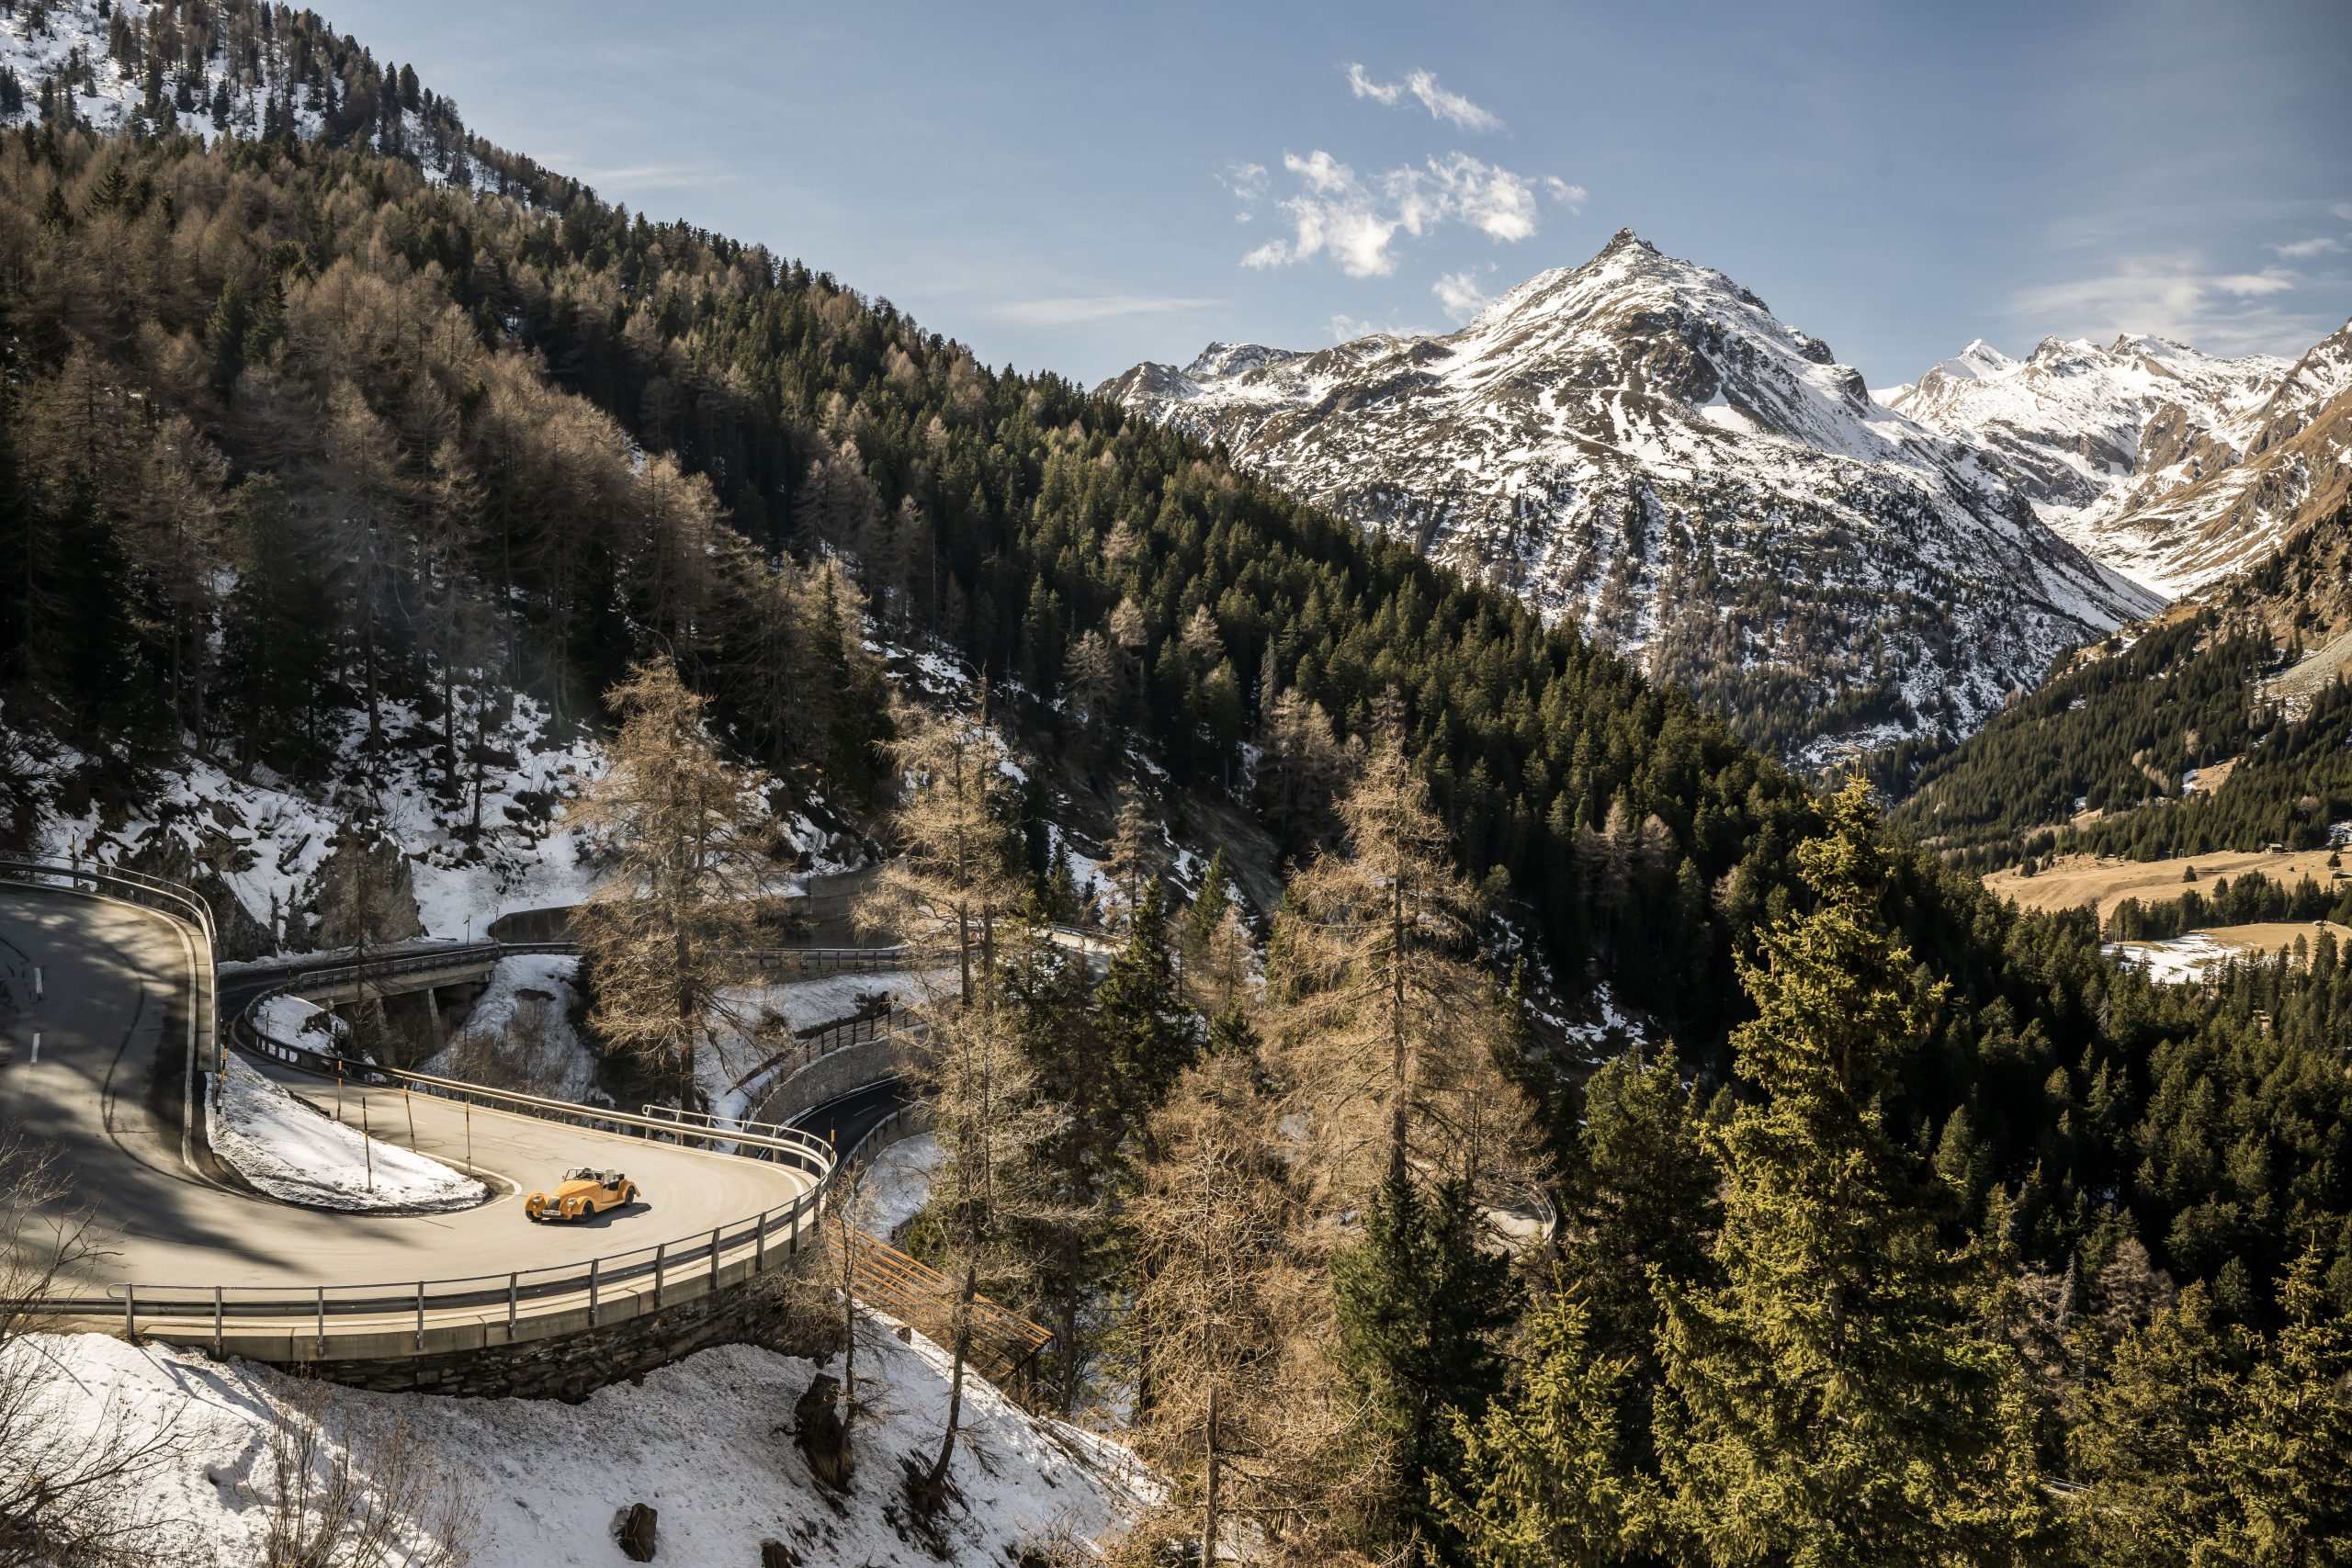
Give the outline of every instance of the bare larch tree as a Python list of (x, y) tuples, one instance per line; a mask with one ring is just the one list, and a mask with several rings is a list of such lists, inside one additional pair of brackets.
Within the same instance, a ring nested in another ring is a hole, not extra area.
[(571, 820), (595, 836), (613, 861), (612, 874), (573, 914), (574, 929), (594, 979), (595, 1002), (590, 1023), (611, 1045), (637, 1058), (650, 1072), (675, 1076), (681, 1106), (696, 1100), (698, 1052), (713, 1023), (732, 1011), (727, 992), (747, 976), (747, 951), (757, 935), (756, 902), (775, 869), (775, 836), (763, 795), (763, 775), (731, 764), (706, 727), (706, 700), (684, 686), (673, 661), (664, 657), (635, 667), (607, 698), (622, 717), (608, 772), (587, 788), (571, 810)]

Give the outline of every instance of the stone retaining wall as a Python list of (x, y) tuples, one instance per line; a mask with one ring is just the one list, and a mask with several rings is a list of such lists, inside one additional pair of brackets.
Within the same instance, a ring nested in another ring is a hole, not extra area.
[[(905, 1067), (899, 1042), (888, 1037), (846, 1045), (796, 1070), (769, 1089), (753, 1111), (758, 1121), (786, 1123), (803, 1111), (850, 1091), (903, 1073)], [(816, 1136), (824, 1137), (824, 1128), (811, 1128)]]
[(831, 1315), (817, 1316), (793, 1302), (797, 1266), (773, 1271), (752, 1283), (705, 1294), (604, 1325), (514, 1343), (485, 1343), (478, 1347), (404, 1357), (276, 1361), (286, 1370), (358, 1388), (385, 1392), (422, 1392), (461, 1396), (555, 1398), (576, 1403), (600, 1388), (631, 1379), (713, 1346), (747, 1342), (808, 1357), (831, 1348)]

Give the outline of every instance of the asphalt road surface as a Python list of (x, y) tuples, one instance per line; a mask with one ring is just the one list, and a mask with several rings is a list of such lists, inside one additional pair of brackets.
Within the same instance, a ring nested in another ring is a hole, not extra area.
[[(284, 1205), (190, 1168), (183, 1157), (180, 1122), (191, 950), (180, 926), (152, 911), (59, 892), (9, 887), (0, 900), (0, 1122), (54, 1144), (77, 1173), (72, 1203), (94, 1210), (109, 1249), (83, 1271), (89, 1284), (277, 1286), (297, 1289), (503, 1275), (700, 1237), (791, 1202), (812, 1180), (799, 1169), (523, 1117), (375, 1089), (366, 1094), (368, 1122), (380, 1139), (414, 1147), (490, 1182), (492, 1200), (469, 1211), (424, 1215), (352, 1215)], [(577, 1165), (621, 1168), (639, 1185), (648, 1201), (582, 1224), (537, 1225), (523, 1216), (522, 1196)], [(271, 1076), (323, 1110), (335, 1109), (334, 1084), (271, 1065)], [(358, 1090), (343, 1091), (343, 1119), (356, 1126), (361, 1115)]]
[(913, 1091), (904, 1080), (893, 1077), (820, 1103), (787, 1121), (786, 1126), (831, 1141), (837, 1156), (849, 1152), (869, 1131), (912, 1100)]

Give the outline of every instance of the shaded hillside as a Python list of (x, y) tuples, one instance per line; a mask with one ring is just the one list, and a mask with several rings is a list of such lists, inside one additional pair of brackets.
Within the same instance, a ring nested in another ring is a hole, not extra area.
[(2352, 686), (2344, 655), (2352, 649), (2352, 513), (2339, 513), (2301, 531), (2256, 568), (2207, 592), (2202, 603), (2084, 652), (1957, 749), (1908, 772), (1894, 758), (1881, 782), (1905, 794), (1894, 818), (1928, 842), (1974, 865), (2007, 864), (2057, 849), (2145, 858), (2281, 844), (2299, 849), (2322, 845), (2352, 814)]

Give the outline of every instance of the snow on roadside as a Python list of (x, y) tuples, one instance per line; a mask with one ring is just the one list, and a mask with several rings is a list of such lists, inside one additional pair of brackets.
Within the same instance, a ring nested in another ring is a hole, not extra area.
[(254, 1007), (252, 1015), (254, 1027), (264, 1039), (277, 1044), (315, 1051), (323, 1054), (339, 1054), (348, 1043), (348, 1028), (342, 1019), (305, 998), (287, 992), (266, 996)]
[(212, 1149), (258, 1190), (288, 1203), (341, 1211), (444, 1211), (472, 1206), (489, 1196), (484, 1184), (420, 1154), (363, 1134), (311, 1109), (235, 1055), (228, 1055), (207, 1100), (208, 1134)]
[[(428, 1478), (458, 1477), (479, 1517), (470, 1561), (501, 1568), (559, 1568), (620, 1562), (613, 1530), (617, 1511), (641, 1501), (658, 1510), (657, 1561), (670, 1568), (738, 1568), (759, 1562), (763, 1540), (783, 1541), (803, 1563), (856, 1563), (876, 1568), (934, 1568), (940, 1561), (1005, 1563), (1059, 1534), (1097, 1540), (1125, 1523), (1158, 1493), (1156, 1479), (1122, 1446), (1069, 1425), (1030, 1416), (983, 1383), (966, 1383), (966, 1422), (952, 1473), (961, 1497), (944, 1513), (939, 1552), (905, 1526), (899, 1458), (934, 1450), (946, 1406), (946, 1357), (922, 1337), (903, 1345), (882, 1320), (861, 1323), (857, 1361), (862, 1398), (852, 1491), (832, 1495), (813, 1478), (787, 1429), (793, 1405), (818, 1368), (808, 1360), (747, 1346), (717, 1347), (578, 1403), (333, 1391), (324, 1424), (331, 1446), (365, 1465), (370, 1450), (351, 1438), (401, 1421), (427, 1446)], [(188, 1447), (122, 1497), (153, 1519), (145, 1539), (160, 1559), (197, 1568), (238, 1568), (261, 1560), (275, 1493), (269, 1436), (296, 1405), (297, 1383), (254, 1364), (89, 1334), (19, 1338), (6, 1353), (36, 1363), (60, 1430), (98, 1428), (109, 1402), (143, 1432), (175, 1422)]]
[(861, 996), (887, 995), (895, 1005), (909, 1006), (956, 993), (958, 987), (958, 972), (954, 966), (931, 969), (836, 974), (763, 988), (797, 1030), (853, 1016), (859, 1009)]
[(924, 1206), (934, 1173), (944, 1159), (944, 1151), (936, 1135), (925, 1133), (901, 1140), (882, 1149), (865, 1168), (859, 1180), (857, 1197), (851, 1216), (866, 1233), (894, 1241), (899, 1230)]
[(578, 957), (554, 954), (518, 954), (501, 959), (458, 1034), (419, 1069), (424, 1072), (582, 1103), (608, 1100), (596, 1086), (597, 1063), (572, 1024), (579, 1004)]

